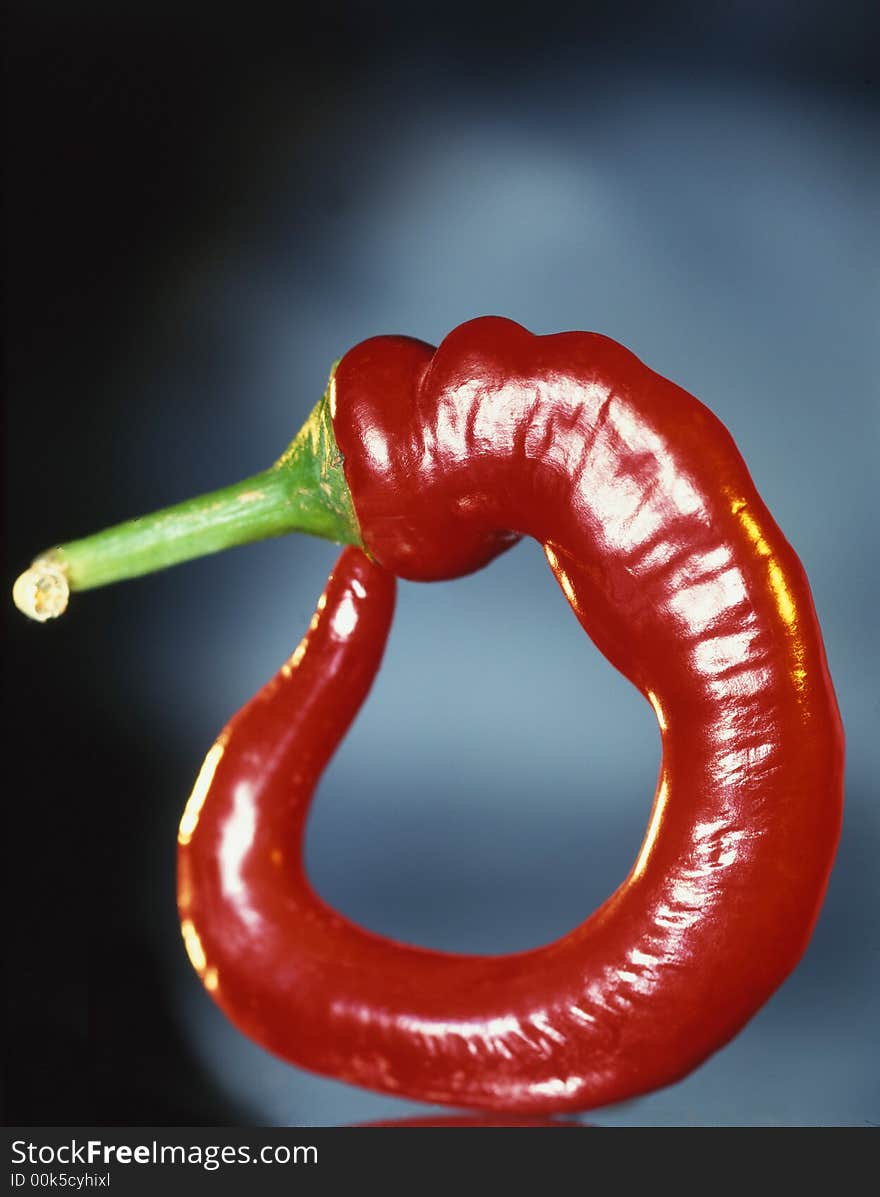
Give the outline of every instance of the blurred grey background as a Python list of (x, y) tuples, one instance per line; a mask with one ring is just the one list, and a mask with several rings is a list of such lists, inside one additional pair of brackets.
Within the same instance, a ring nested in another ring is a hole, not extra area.
[[(877, 744), (878, 159), (876, 8), (855, 3), (601, 3), (513, 11), (506, 5), (330, 4), (290, 24), (250, 6), (233, 19), (205, 6), (11, 3), (8, 51), (7, 581), (41, 548), (256, 472), (278, 456), (321, 393), (331, 361), (367, 335), (397, 331), (436, 342), (467, 317), (506, 314), (537, 332), (590, 328), (613, 336), (706, 402), (731, 429), (772, 512), (803, 560), (811, 580), (848, 737), (847, 810), (838, 860), (817, 932), (799, 969), (738, 1038), (680, 1085), (585, 1117), (601, 1125), (859, 1125), (880, 1123)], [(7, 604), (7, 682), (13, 702), (7, 751), (7, 1122), (324, 1125), (403, 1116), (424, 1109), (293, 1070), (243, 1039), (206, 998), (182, 951), (174, 903), (174, 843), (180, 810), (212, 737), (298, 642), (336, 555), (332, 545), (293, 538), (261, 544), (77, 599), (57, 626), (27, 626)], [(308, 866), (320, 895), (367, 928), (446, 950), (501, 952), (531, 947), (567, 932), (623, 880), (639, 848), (654, 791), (660, 746), (652, 711), (582, 635), (535, 544), (522, 544), (477, 576), (433, 587), (403, 584), (386, 662), (372, 696), (318, 791), (308, 837)]]

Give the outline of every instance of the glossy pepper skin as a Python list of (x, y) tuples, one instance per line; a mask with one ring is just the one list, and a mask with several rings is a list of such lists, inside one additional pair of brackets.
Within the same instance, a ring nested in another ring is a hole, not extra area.
[[(340, 362), (330, 391), (334, 428), (367, 552), (344, 550), (305, 646), (224, 731), (183, 819), (180, 848), (180, 910), (192, 958), (216, 1000), (242, 1030), (292, 1063), (365, 1086), (428, 1101), (526, 1112), (580, 1110), (630, 1098), (681, 1078), (734, 1035), (788, 975), (805, 949), (822, 902), (839, 835), (842, 809), (843, 733), (804, 569), (762, 502), (729, 433), (701, 403), (606, 337), (576, 332), (538, 338), (508, 319), (484, 318), (460, 326), (437, 348), (407, 338), (378, 337), (353, 348)], [(301, 867), (301, 832), (312, 790), (378, 669), (393, 607), (393, 574), (419, 581), (455, 577), (483, 566), (522, 535), (537, 538), (579, 622), (609, 660), (633, 682), (654, 708), (662, 734), (662, 764), (644, 844), (625, 882), (575, 930), (538, 950), (498, 957), (449, 955), (384, 940), (338, 916), (310, 890)]]

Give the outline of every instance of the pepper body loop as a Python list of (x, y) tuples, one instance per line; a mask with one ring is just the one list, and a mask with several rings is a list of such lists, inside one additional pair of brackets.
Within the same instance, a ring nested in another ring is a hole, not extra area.
[[(705, 406), (610, 339), (582, 332), (536, 337), (507, 319), (485, 318), (460, 326), (436, 349), (413, 339), (380, 336), (357, 346), (341, 360), (331, 384), (329, 405), (364, 548), (344, 549), (305, 639), (277, 676), (232, 720), (211, 750), (182, 820), (179, 841), (179, 906), (186, 945), (205, 986), (237, 1026), (266, 1048), (303, 1067), (382, 1091), (442, 1103), (528, 1112), (585, 1109), (635, 1096), (683, 1077), (735, 1034), (792, 971), (808, 943), (825, 891), (839, 835), (843, 792), (843, 732), (804, 568), (764, 505), (728, 432)], [(314, 788), (378, 671), (393, 611), (395, 576), (424, 581), (455, 577), (482, 567), (524, 535), (537, 539), (575, 615), (601, 651), (651, 702), (661, 730), (662, 764), (644, 841), (626, 881), (574, 931), (537, 950), (498, 957), (453, 955), (400, 944), (365, 931), (329, 908), (310, 887), (302, 866), (302, 830)]]

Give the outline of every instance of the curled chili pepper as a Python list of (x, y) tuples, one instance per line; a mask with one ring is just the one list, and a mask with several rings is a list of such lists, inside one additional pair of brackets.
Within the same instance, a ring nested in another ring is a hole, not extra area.
[[(264, 513), (282, 469), (309, 459), (323, 522), (317, 532), (359, 547), (344, 548), (304, 640), (278, 673), (231, 721), (209, 753), (184, 813), (179, 834), (179, 906), (186, 948), (208, 991), (238, 1027), (271, 1051), (303, 1067), (386, 1092), (442, 1103), (528, 1112), (587, 1109), (640, 1094), (681, 1078), (734, 1035), (790, 973), (806, 947), (824, 895), (840, 831), (844, 737), (804, 568), (763, 504), (728, 432), (702, 404), (609, 339), (584, 332), (537, 337), (507, 319), (484, 318), (459, 326), (437, 349), (413, 339), (380, 336), (355, 347), (340, 361), (309, 428), (261, 483), (227, 492), (232, 509), (262, 508), (259, 536), (284, 530)], [(365, 931), (331, 909), (311, 889), (302, 867), (302, 834), (314, 785), (367, 694), (378, 669), (394, 608), (394, 575), (427, 582), (478, 570), (523, 535), (537, 539), (577, 619), (599, 648), (652, 704), (662, 733), (662, 765), (645, 840), (625, 882), (575, 930), (540, 949), (498, 957), (455, 955), (404, 945)], [(118, 564), (112, 530), (45, 556), (18, 592), (51, 614), (53, 586), (142, 570)], [(169, 559), (191, 556), (192, 543), (159, 513)]]

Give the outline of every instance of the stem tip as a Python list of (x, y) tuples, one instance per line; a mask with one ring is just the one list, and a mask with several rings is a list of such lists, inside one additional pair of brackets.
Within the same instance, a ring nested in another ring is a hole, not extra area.
[(70, 589), (63, 565), (47, 557), (40, 557), (16, 579), (13, 589), (13, 600), (16, 606), (24, 615), (38, 622), (43, 622), (60, 616), (67, 607)]

